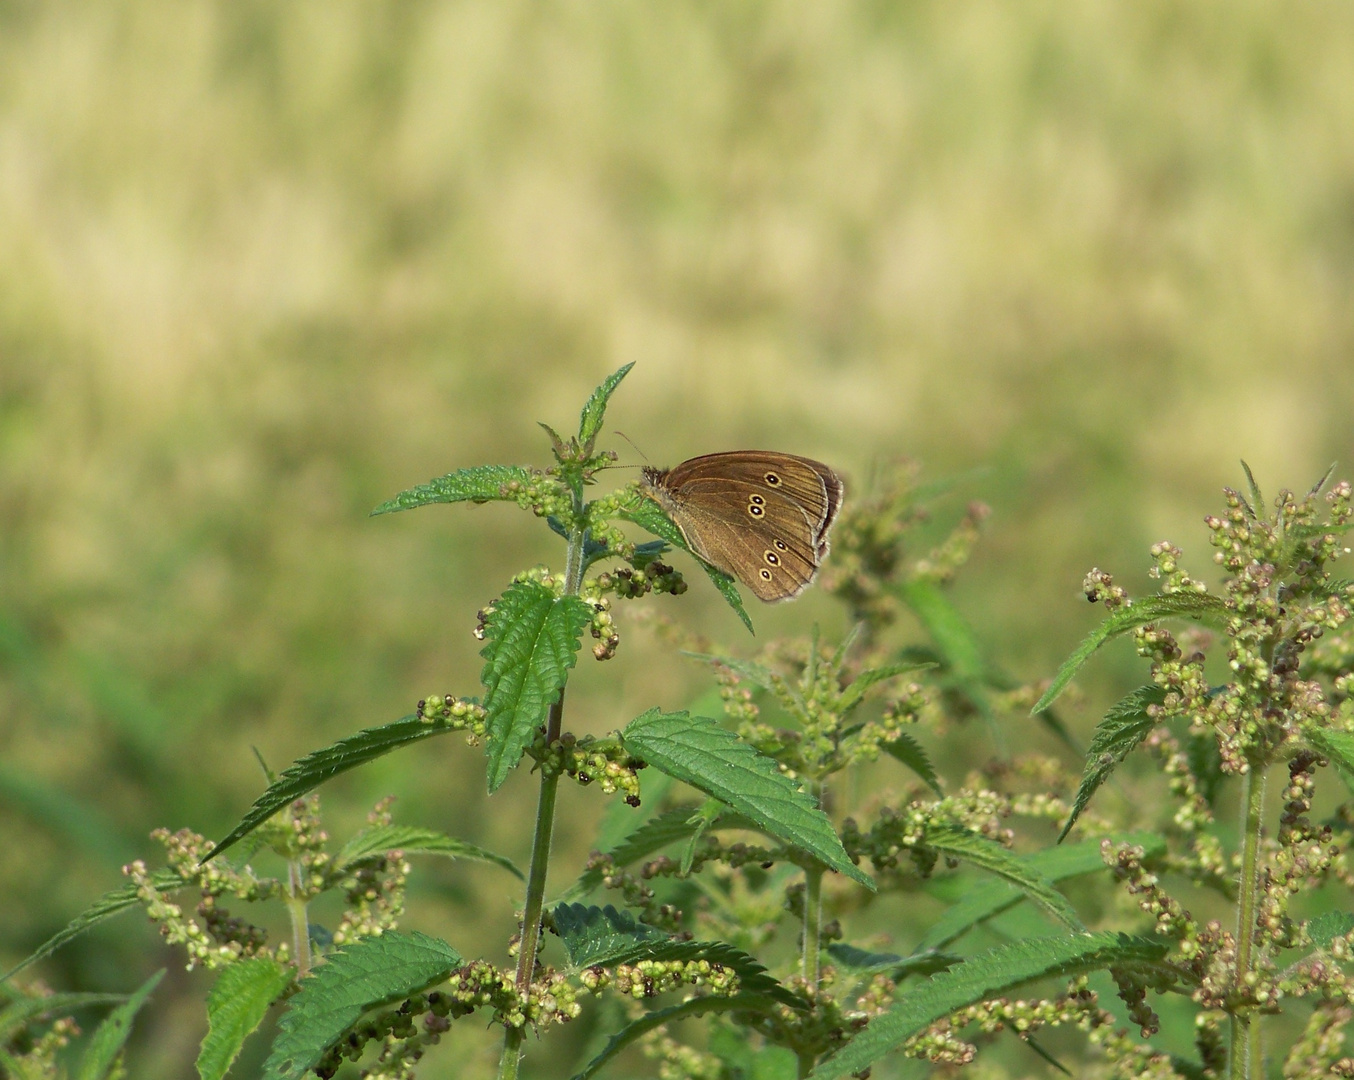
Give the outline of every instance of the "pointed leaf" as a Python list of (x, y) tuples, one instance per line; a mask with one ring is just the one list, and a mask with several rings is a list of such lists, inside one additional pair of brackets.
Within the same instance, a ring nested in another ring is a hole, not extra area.
[(662, 538), (675, 547), (685, 551), (694, 557), (715, 586), (742, 621), (751, 634), (754, 630), (732, 577), (707, 563), (690, 548), (680, 529), (651, 500), (640, 498), (637, 503), (621, 511), (619, 516)]
[(487, 661), (482, 673), (487, 728), (488, 784), (491, 793), (499, 788), (545, 721), (552, 705), (558, 701), (580, 645), (579, 636), (592, 617), (592, 609), (577, 596), (556, 596), (551, 588), (535, 582), (514, 583), (499, 599), (484, 625), (488, 643), (480, 653)]
[(944, 797), (938, 776), (924, 749), (908, 733), (900, 733), (897, 738), (882, 747), (888, 754), (912, 770), (939, 796)]
[(836, 963), (855, 975), (865, 977), (888, 972), (895, 983), (913, 974), (933, 974), (963, 962), (963, 956), (933, 951), (917, 952), (906, 958), (886, 953), (870, 953), (846, 944), (835, 943), (828, 946), (826, 951), (831, 955)]
[(749, 1039), (745, 1029), (728, 1024), (711, 1024), (707, 1036), (707, 1051), (719, 1059), (727, 1068), (723, 1075), (740, 1080), (798, 1080), (798, 1056), (785, 1046), (778, 1046), (765, 1041), (761, 1046)]
[(1030, 939), (999, 947), (976, 956), (900, 995), (890, 1011), (872, 1020), (867, 1028), (839, 1052), (818, 1065), (810, 1075), (810, 1080), (832, 1080), (862, 1071), (929, 1025), (966, 1006), (1006, 994), (1019, 986), (1039, 978), (1072, 976), (1115, 966), (1153, 966), (1160, 963), (1167, 953), (1167, 944), (1150, 939), (1106, 932)]
[(859, 705), (867, 693), (874, 685), (902, 674), (926, 668), (933, 665), (908, 662), (887, 665), (861, 672), (841, 694), (838, 704), (838, 711), (844, 715)]
[(609, 376), (594, 391), (584, 406), (580, 418), (578, 441), (583, 447), (589, 447), (601, 430), (605, 412), (610, 396), (634, 365), (633, 362), (625, 365)]
[(340, 870), (362, 861), (395, 850), (403, 852), (406, 856), (428, 854), (470, 859), (496, 864), (524, 881), (524, 876), (511, 860), (470, 843), (433, 830), (415, 826), (389, 825), (366, 829), (352, 837), (336, 857), (335, 869)]
[(845, 969), (854, 973), (874, 973), (887, 970), (902, 963), (904, 958), (896, 954), (871, 952), (843, 943), (832, 943), (827, 946), (825, 951), (831, 956), (836, 964)]
[(377, 937), (365, 938), (328, 956), (325, 963), (313, 969), (291, 1001), (264, 1069), (265, 1080), (300, 1080), (367, 1009), (404, 999), (446, 979), (462, 962), (458, 953), (447, 943), (417, 932), (407, 934), (389, 931)]
[(126, 994), (87, 993), (62, 993), (43, 996), (19, 996), (0, 1009), (0, 1046), (4, 1045), (24, 1026), (36, 1019), (61, 1013), (68, 1013), (77, 1009), (106, 1004), (119, 1004), (129, 1000)]
[(782, 688), (787, 689), (798, 698), (792, 687), (769, 668), (758, 663), (727, 656), (695, 652), (683, 650), (682, 655), (713, 665), (717, 665), (728, 669), (740, 677), (769, 692), (778, 692)]
[(813, 856), (828, 867), (843, 873), (874, 891), (872, 879), (852, 863), (829, 819), (816, 804), (815, 799), (779, 770), (775, 760), (764, 756), (710, 719), (682, 712), (666, 714), (655, 708), (630, 722), (620, 736), (627, 750), (657, 769), (700, 790), (756, 822), (763, 829)]
[(600, 907), (577, 904), (559, 904), (551, 911), (555, 927), (569, 955), (570, 963), (576, 969), (602, 964), (627, 962), (630, 956), (649, 943), (670, 940), (670, 936), (658, 928), (637, 922), (631, 913), (618, 911), (612, 904)]
[(518, 466), (486, 465), (462, 469), (404, 491), (373, 509), (371, 517), (410, 509), (435, 503), (452, 503), (466, 501), (480, 503), (497, 500), (513, 501), (514, 495), (507, 490), (507, 485), (514, 483), (525, 485), (537, 478), (531, 470)]
[(414, 715), (386, 725), (364, 730), (305, 756), (284, 770), (256, 801), (236, 828), (204, 857), (204, 862), (215, 858), (264, 823), (281, 809), (333, 777), (408, 745), (457, 729), (445, 723), (432, 722)]
[(1349, 789), (1354, 792), (1354, 732), (1310, 726), (1302, 730), (1308, 742), (1334, 765)]
[(729, 969), (738, 975), (741, 991), (766, 994), (792, 1007), (803, 1009), (804, 1003), (768, 974), (764, 966), (753, 957), (725, 942), (707, 942), (677, 939), (653, 927), (637, 922), (629, 912), (618, 911), (612, 904), (602, 908), (573, 904), (561, 904), (551, 911), (555, 926), (570, 956), (570, 962), (575, 970), (593, 966), (613, 966), (647, 960), (707, 961)]
[[(73, 939), (83, 934), (108, 918), (139, 905), (135, 885), (130, 884), (106, 893), (59, 932), (48, 939), (31, 954), (0, 977), (0, 982), (6, 981), (12, 976), (32, 964), (48, 956)], [(190, 884), (175, 871), (163, 869), (152, 874), (152, 881), (158, 891), (168, 892)]]
[[(1016, 905), (1025, 895), (1019, 888), (1004, 881), (987, 881), (965, 890), (962, 899), (948, 909), (929, 929), (917, 946), (918, 951), (940, 948), (956, 940), (972, 927)], [(1020, 858), (1032, 874), (1041, 876), (1050, 882), (1057, 882), (1085, 874), (1107, 869), (1101, 857), (1099, 839), (1054, 847)], [(1139, 832), (1110, 836), (1112, 843), (1129, 843), (1142, 846), (1148, 858), (1165, 852), (1165, 840), (1153, 833)]]
[[(693, 805), (682, 805), (656, 815), (633, 831), (607, 853), (618, 867), (623, 867), (679, 841), (688, 840), (700, 827), (700, 822), (694, 819), (700, 808)], [(602, 869), (588, 869), (558, 898), (558, 902), (573, 901), (591, 892), (602, 884), (603, 874)], [(708, 825), (707, 831), (722, 828), (762, 831), (760, 826), (747, 817), (727, 811)]]
[(1328, 911), (1311, 919), (1307, 925), (1308, 934), (1315, 945), (1326, 950), (1335, 937), (1349, 934), (1354, 928), (1354, 915), (1341, 911)]
[(1165, 699), (1165, 692), (1155, 685), (1141, 687), (1127, 695), (1109, 709), (1097, 727), (1088, 750), (1083, 776), (1069, 817), (1059, 835), (1059, 841), (1066, 837), (1094, 794), (1116, 768), (1151, 732), (1158, 722), (1147, 713), (1150, 706), (1161, 706)]
[(165, 969), (161, 969), (144, 982), (127, 1000), (112, 1011), (97, 1028), (82, 1056), (74, 1075), (74, 1080), (104, 1080), (109, 1074), (130, 1033), (133, 1019), (163, 976)]
[(1086, 637), (1060, 668), (1047, 690), (1031, 710), (1032, 715), (1044, 711), (1058, 698), (1087, 659), (1107, 641), (1139, 626), (1169, 618), (1181, 618), (1212, 625), (1224, 623), (1228, 615), (1227, 603), (1219, 597), (1197, 592), (1182, 592), (1172, 594), (1148, 596), (1120, 607)]
[(1190, 771), (1195, 779), (1199, 792), (1210, 807), (1216, 806), (1217, 798), (1226, 775), (1222, 769), (1222, 758), (1215, 735), (1211, 732), (1194, 732), (1189, 735), (1186, 744), (1186, 755)]
[(1242, 459), (1241, 464), (1247, 479), (1251, 500), (1249, 507), (1252, 511), (1251, 517), (1265, 515), (1267, 508), (1264, 498), (1248, 464)]
[(632, 1022), (610, 1038), (605, 1048), (577, 1074), (571, 1080), (589, 1080), (608, 1062), (627, 1046), (649, 1032), (677, 1020), (718, 1012), (733, 1012), (757, 1015), (770, 1015), (778, 1010), (778, 1003), (768, 996), (748, 993), (740, 993), (729, 997), (710, 996), (698, 997), (668, 1008), (654, 1011)]
[(225, 967), (207, 996), (208, 1032), (202, 1042), (196, 1065), (201, 1080), (222, 1080), (237, 1057), (246, 1038), (258, 1028), (271, 1004), (281, 996), (292, 982), (294, 969), (268, 957), (252, 957)]
[(1040, 871), (999, 844), (975, 832), (955, 827), (927, 828), (925, 836), (926, 845), (953, 857), (961, 858), (1000, 876), (1024, 893), (1071, 929), (1081, 929), (1082, 925), (1073, 908)]
[(963, 679), (982, 679), (986, 668), (981, 648), (973, 631), (942, 590), (941, 585), (932, 578), (917, 578), (898, 585), (899, 595), (920, 621), (949, 667)]

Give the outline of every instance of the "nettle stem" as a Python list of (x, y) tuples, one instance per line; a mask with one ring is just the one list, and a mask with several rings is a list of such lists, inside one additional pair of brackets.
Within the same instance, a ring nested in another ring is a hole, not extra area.
[[(1239, 991), (1247, 987), (1254, 969), (1256, 924), (1259, 899), (1259, 855), (1266, 781), (1266, 763), (1256, 759), (1245, 774), (1241, 809), (1242, 857), (1238, 896), (1236, 977)], [(1231, 1019), (1230, 1080), (1257, 1080), (1263, 1069), (1260, 1016), (1256, 1009), (1246, 1006), (1233, 1013)]]
[(822, 913), (822, 881), (824, 871), (820, 868), (806, 870), (806, 884), (803, 925), (802, 975), (811, 989), (817, 987), (820, 977), (820, 944)]
[[(824, 871), (822, 867), (816, 866), (805, 870), (805, 885), (802, 933), (802, 974), (809, 988), (816, 989), (820, 978), (820, 948), (822, 913), (822, 882)], [(816, 802), (821, 806), (823, 791), (822, 782), (815, 782), (810, 786)]]
[(297, 979), (304, 979), (311, 969), (311, 963), (308, 922), (308, 904), (302, 894), (303, 871), (298, 861), (294, 859), (288, 861), (288, 895), (286, 903), (292, 930), (294, 960), (297, 965)]
[[(559, 773), (543, 768), (527, 886), (515, 986), (524, 998), (529, 994), (540, 944), (540, 929), (559, 779)], [(582, 507), (576, 501), (573, 527), (570, 531), (566, 561), (565, 595), (578, 595), (582, 585), (584, 550)], [(499, 1073), (500, 1080), (517, 1080), (526, 1027), (515, 1027), (506, 1028)], [(546, 728), (546, 746), (550, 746), (560, 737), (564, 694), (562, 689), (558, 699), (550, 708)]]

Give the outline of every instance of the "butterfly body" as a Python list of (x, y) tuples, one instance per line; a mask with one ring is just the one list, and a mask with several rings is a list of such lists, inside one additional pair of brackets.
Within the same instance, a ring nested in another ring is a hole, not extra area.
[(810, 584), (829, 549), (828, 534), (841, 506), (843, 482), (830, 467), (814, 460), (772, 451), (735, 451), (695, 457), (668, 470), (644, 468), (640, 488), (678, 526), (692, 551), (711, 565), (737, 578), (764, 602), (794, 598)]

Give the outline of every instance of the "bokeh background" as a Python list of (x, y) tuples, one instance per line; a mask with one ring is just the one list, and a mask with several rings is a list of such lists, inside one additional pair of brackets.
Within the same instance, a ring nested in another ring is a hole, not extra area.
[[(0, 964), (18, 959), (120, 878), (129, 857), (158, 858), (147, 832), (160, 825), (222, 835), (263, 786), (251, 745), (275, 767), (356, 729), (401, 717), (428, 691), (475, 691), (475, 613), (518, 568), (560, 555), (541, 523), (509, 506), (435, 508), (371, 521), (369, 508), (400, 489), (475, 462), (545, 463), (539, 419), (567, 429), (601, 377), (634, 360), (607, 418), (657, 464), (719, 449), (764, 445), (832, 461), (856, 492), (899, 456), (920, 462), (923, 480), (962, 475), (951, 517), (977, 497), (995, 511), (954, 596), (993, 658), (1022, 680), (1045, 676), (1095, 619), (1078, 588), (1092, 564), (1143, 591), (1149, 543), (1170, 536), (1199, 575), (1211, 571), (1202, 519), (1247, 459), (1266, 488), (1309, 486), (1333, 459), (1354, 466), (1354, 8), (1332, 4), (569, 3), (298, 0), (3, 0), (0, 4), (0, 834)], [(533, 799), (524, 775), (487, 800), (479, 752), (439, 739), (345, 778), (324, 791), (333, 834), (357, 827), (376, 797), (397, 794), (397, 820), (439, 826), (525, 861)], [(39, 973), (57, 989), (126, 989), (165, 963), (172, 973), (139, 1023), (133, 1073), (148, 1080), (190, 1075), (209, 978), (188, 974), (135, 912), (57, 954)], [(679, 708), (707, 688), (705, 675), (638, 630), (608, 666), (583, 660), (569, 697), (576, 728), (604, 732), (653, 704)], [(460, 865), (416, 869), (408, 922), (473, 951), (509, 925), (501, 871)], [(1098, 662), (1069, 721), (1081, 732), (1142, 674), (1128, 644)], [(754, 614), (760, 635), (842, 629), (840, 611), (815, 596)], [(566, 793), (559, 866), (577, 869), (604, 803), (597, 791)], [(670, 612), (736, 649), (750, 642), (712, 591), (697, 586)]]

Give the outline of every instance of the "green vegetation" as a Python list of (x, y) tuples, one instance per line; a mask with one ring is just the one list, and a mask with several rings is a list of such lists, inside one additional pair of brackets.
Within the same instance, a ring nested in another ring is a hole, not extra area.
[[(569, 1022), (523, 1041), (522, 1074), (825, 1075), (883, 1048), (874, 1076), (912, 1075), (970, 1044), (996, 1076), (1154, 1069), (1194, 1077), (1226, 1060), (1327, 1076), (1348, 1019), (1331, 982), (1347, 947), (1344, 782), (1354, 779), (1338, 580), (1320, 498), (1261, 499), (1253, 481), (1209, 523), (1224, 565), (1182, 588), (1177, 567), (1202, 547), (1197, 521), (1244, 456), (1266, 482), (1350, 466), (1354, 173), (1344, 137), (1354, 118), (1354, 18), (1340, 8), (971, 8), (940, 5), (565, 6), (87, 3), (0, 2), (0, 793), (2, 926), (0, 1071), (22, 1076), (187, 1076), (260, 1076), (279, 1034), (327, 1030), (295, 980), (342, 957), (447, 942), (460, 1003), (416, 963), (354, 1006), (366, 1057), (494, 1076), (506, 1028), (458, 1018), (467, 1002), (520, 1033), (545, 1022), (513, 990), (533, 943), (509, 952), (524, 902), (554, 927), (564, 904), (661, 942), (585, 978), (547, 932), (538, 989)], [(847, 503), (821, 583), (793, 605), (744, 608), (733, 581), (677, 551), (682, 538), (599, 449), (637, 460), (617, 426), (656, 464), (747, 445), (814, 454), (847, 477)], [(1150, 546), (1158, 577), (1087, 578), (1086, 594), (1114, 608), (1097, 629), (1076, 585), (1090, 565), (1133, 568)], [(609, 370), (548, 471), (542, 458), (538, 417), (558, 426)], [(593, 505), (572, 550), (511, 506), (535, 510), (571, 538), (586, 478)], [(569, 683), (560, 746), (536, 740)], [(1000, 1017), (980, 994), (1023, 995), (1017, 1016)], [(1042, 1030), (1029, 1041), (995, 1030), (1015, 1019)]]

